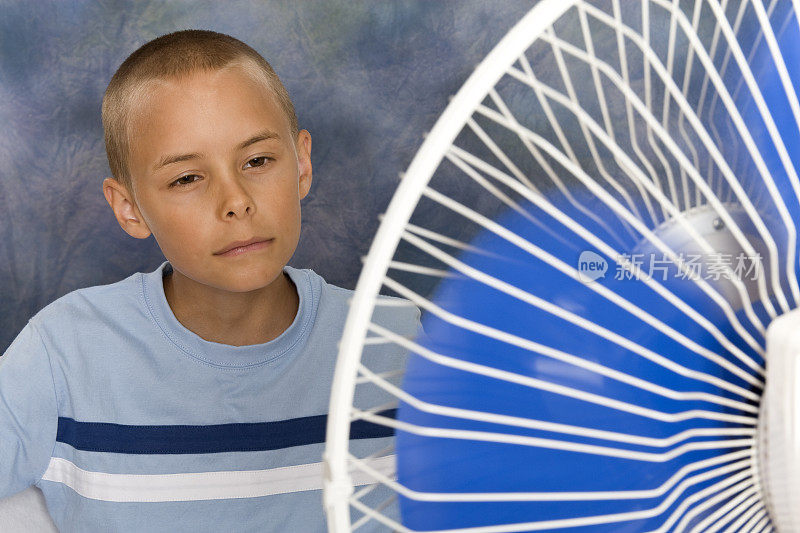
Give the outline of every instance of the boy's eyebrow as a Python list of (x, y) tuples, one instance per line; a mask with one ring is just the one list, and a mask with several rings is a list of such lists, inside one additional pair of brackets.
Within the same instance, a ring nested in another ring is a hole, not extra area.
[(270, 130), (263, 130), (252, 137), (248, 139), (241, 143), (236, 149), (241, 150), (247, 147), (260, 141), (274, 139), (279, 139), (280, 137), (277, 133)]
[[(170, 164), (181, 162), (193, 159), (201, 158), (203, 154), (195, 153), (188, 153), (190, 154), (169, 155), (162, 157), (160, 161), (154, 166), (153, 171), (155, 171)], [(237, 146), (237, 150), (241, 150), (251, 145), (264, 140), (279, 139), (280, 137), (277, 133), (270, 130), (264, 130), (244, 141)]]

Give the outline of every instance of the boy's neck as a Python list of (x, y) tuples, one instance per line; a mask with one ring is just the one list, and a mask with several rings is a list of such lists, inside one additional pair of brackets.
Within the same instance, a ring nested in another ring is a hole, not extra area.
[(241, 293), (219, 291), (198, 283), (173, 269), (163, 280), (164, 292), (168, 303), (178, 321), (188, 329), (207, 341), (236, 346), (240, 346), (265, 343), (276, 338), (291, 325), (299, 309), (299, 298), (295, 285), (284, 271), (269, 285), (257, 291)]

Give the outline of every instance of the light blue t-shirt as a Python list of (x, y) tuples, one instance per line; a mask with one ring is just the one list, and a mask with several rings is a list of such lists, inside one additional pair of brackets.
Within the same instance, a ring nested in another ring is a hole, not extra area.
[[(326, 530), (321, 487), (326, 416), (335, 362), (352, 291), (329, 284), (312, 270), (283, 267), (298, 290), (299, 308), (293, 323), (278, 337), (260, 345), (234, 346), (206, 341), (183, 326), (173, 315), (164, 294), (162, 277), (172, 266), (166, 261), (153, 272), (134, 274), (118, 283), (81, 289), (63, 296), (33, 316), (0, 360), (0, 499), (36, 484), (41, 489), (54, 522), (62, 533), (123, 532), (322, 532)], [(409, 305), (377, 305), (372, 320), (410, 339), (420, 330), (419, 309), (399, 298), (380, 297), (383, 302)], [(385, 427), (360, 422), (351, 428), (351, 449), (364, 456), (385, 448), (392, 441)], [(405, 351), (394, 344), (367, 346), (364, 355), (374, 371), (396, 368)], [(376, 406), (392, 399), (378, 390), (370, 402)]]

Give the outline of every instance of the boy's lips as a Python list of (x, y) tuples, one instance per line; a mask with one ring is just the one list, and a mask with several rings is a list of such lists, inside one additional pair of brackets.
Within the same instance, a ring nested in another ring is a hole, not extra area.
[(214, 253), (214, 255), (229, 256), (237, 255), (243, 253), (262, 248), (270, 243), (274, 239), (269, 239), (262, 237), (255, 237), (245, 241), (239, 241), (231, 242), (219, 251)]

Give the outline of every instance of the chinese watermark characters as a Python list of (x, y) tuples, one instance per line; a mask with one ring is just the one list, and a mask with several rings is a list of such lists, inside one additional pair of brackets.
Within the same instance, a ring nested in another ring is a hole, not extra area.
[[(699, 279), (717, 281), (723, 280), (736, 281), (756, 280), (763, 272), (763, 262), (760, 254), (751, 255), (741, 252), (737, 254), (716, 252), (708, 254), (690, 253), (662, 254), (646, 253), (620, 254), (615, 258), (616, 264), (613, 279), (618, 280), (639, 280), (649, 278), (660, 281), (666, 281), (671, 278), (695, 281)], [(578, 274), (581, 281), (590, 282), (605, 277), (609, 269), (608, 263), (604, 257), (592, 251), (587, 250), (581, 253), (578, 262)]]

